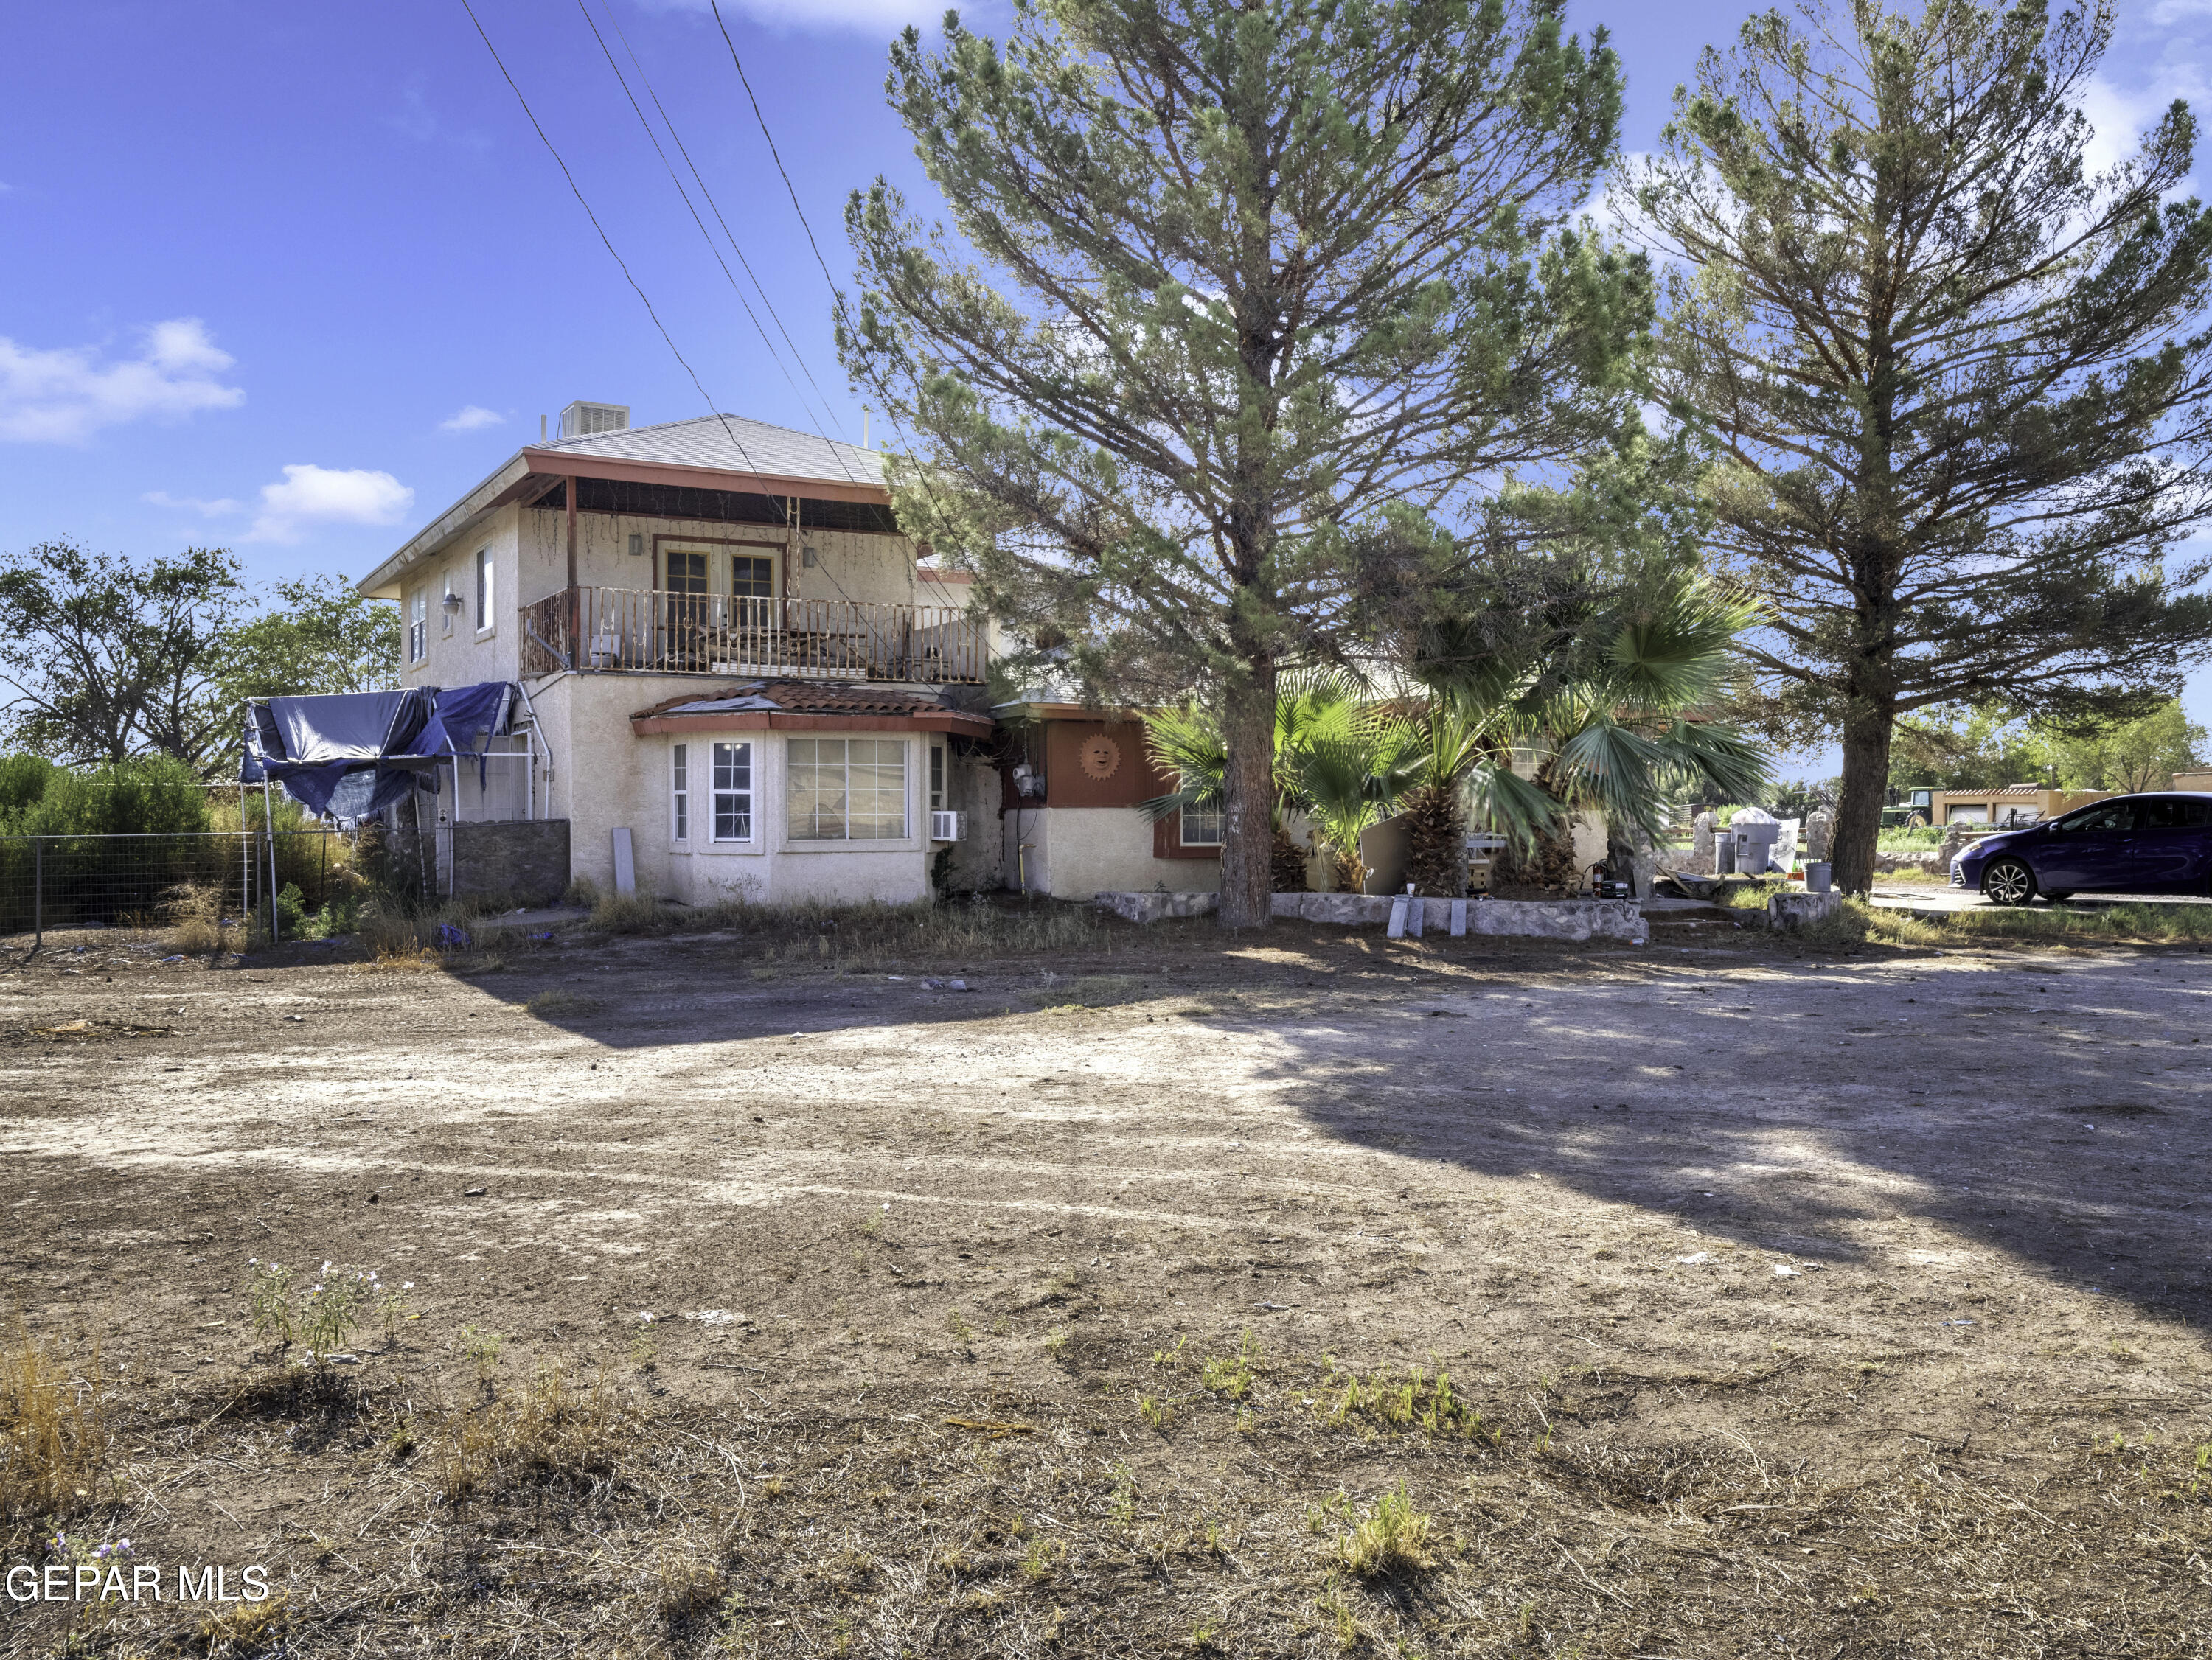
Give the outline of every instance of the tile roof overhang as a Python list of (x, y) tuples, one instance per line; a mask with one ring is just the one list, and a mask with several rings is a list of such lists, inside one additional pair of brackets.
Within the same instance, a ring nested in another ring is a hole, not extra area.
[(632, 731), (638, 736), (746, 730), (877, 730), (901, 728), (988, 736), (995, 724), (988, 715), (955, 708), (932, 694), (837, 683), (753, 681), (705, 694), (682, 694), (633, 714)]
[(726, 421), (751, 442), (738, 449), (723, 430), (724, 420), (712, 417), (525, 446), (371, 572), (356, 587), (365, 597), (398, 599), (404, 571), (496, 509), (514, 502), (534, 500), (562, 480), (572, 477), (773, 496), (890, 506), (879, 459), (874, 454), (731, 415)]

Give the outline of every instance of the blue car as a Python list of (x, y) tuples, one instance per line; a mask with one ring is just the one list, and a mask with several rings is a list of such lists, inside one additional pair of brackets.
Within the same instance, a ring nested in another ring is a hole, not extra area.
[(2039, 825), (1988, 836), (1964, 850), (1951, 864), (1951, 886), (1977, 889), (1997, 905), (2026, 906), (2039, 894), (2055, 902), (2079, 891), (2212, 896), (2212, 792), (2129, 795), (2108, 798)]

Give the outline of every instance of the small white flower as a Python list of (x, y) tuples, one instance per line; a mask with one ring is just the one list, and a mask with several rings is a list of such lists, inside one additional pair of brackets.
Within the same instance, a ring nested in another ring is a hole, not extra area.
[(411, 1281), (404, 1281), (399, 1288), (403, 1291), (414, 1289), (415, 1282)]
[(258, 1266), (259, 1259), (257, 1257), (249, 1257), (248, 1262), (249, 1266)]
[(322, 1266), (320, 1272), (325, 1275), (328, 1275), (332, 1265), (331, 1261), (326, 1260)]

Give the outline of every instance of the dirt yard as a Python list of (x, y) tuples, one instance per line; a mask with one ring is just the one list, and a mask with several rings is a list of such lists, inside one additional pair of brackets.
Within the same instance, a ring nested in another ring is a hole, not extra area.
[[(62, 1368), (111, 1441), (53, 1504), (64, 1520), (10, 1494), (7, 1564), (45, 1566), (128, 1535), (164, 1601), (0, 1603), (5, 1654), (1029, 1656), (2177, 1657), (2212, 1654), (2212, 1276), (2211, 957), (2190, 950), (1806, 953), (1730, 925), (1668, 928), (1642, 949), (1362, 936), (1298, 925), (1240, 943), (1198, 922), (1102, 930), (1079, 952), (851, 971), (769, 964), (742, 937), (562, 941), (480, 972), (372, 968), (314, 948), (215, 967), (100, 942), (0, 977), (0, 1292)], [(285, 1364), (253, 1328), (248, 1258), (411, 1282), (389, 1325), (369, 1319), (331, 1365)], [(179, 1602), (174, 1568), (262, 1566), (267, 1602)]]

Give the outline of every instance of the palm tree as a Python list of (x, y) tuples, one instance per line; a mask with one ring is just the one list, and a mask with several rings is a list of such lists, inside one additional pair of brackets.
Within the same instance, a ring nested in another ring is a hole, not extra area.
[(1571, 815), (1586, 809), (1603, 814), (1615, 836), (1661, 836), (1664, 805), (1686, 792), (1740, 801), (1761, 794), (1771, 776), (1768, 760), (1735, 730), (1696, 718), (1698, 706), (1713, 700), (1734, 665), (1734, 640), (1757, 620), (1753, 604), (1694, 572), (1675, 572), (1626, 591), (1613, 603), (1569, 619), (1534, 660), (1526, 639), (1485, 639), (1479, 619), (1432, 626), (1425, 633), (1415, 674), (1492, 743), (1506, 742), (1534, 783), (1496, 767), (1470, 767), (1466, 791), (1471, 810), (1496, 824), (1532, 862), (1541, 886), (1566, 889), (1575, 882)]

